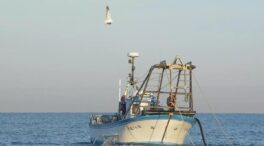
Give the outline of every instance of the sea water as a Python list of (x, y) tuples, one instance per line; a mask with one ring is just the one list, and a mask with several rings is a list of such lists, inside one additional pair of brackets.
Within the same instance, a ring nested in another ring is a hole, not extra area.
[[(92, 145), (90, 142), (90, 137), (89, 122), (90, 113), (0, 113), (0, 145), (6, 146), (13, 145), (23, 146), (32, 145), (50, 146), (57, 145), (70, 145), (77, 146)], [(207, 144), (210, 145), (227, 145), (264, 146), (264, 114), (198, 114), (197, 116), (200, 120), (202, 124)], [(198, 125), (196, 124), (190, 131), (185, 141), (186, 145), (202, 145), (202, 139)]]

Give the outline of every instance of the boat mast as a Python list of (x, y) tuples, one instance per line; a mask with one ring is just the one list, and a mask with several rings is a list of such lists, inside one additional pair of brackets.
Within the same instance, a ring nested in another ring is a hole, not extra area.
[(135, 83), (134, 78), (135, 64), (134, 66), (135, 58), (138, 57), (139, 57), (139, 53), (137, 52), (130, 52), (129, 54), (128, 52), (129, 62), (131, 65), (131, 73), (129, 73), (129, 84), (134, 88)]
[(118, 100), (119, 98), (118, 102), (122, 101), (121, 100), (121, 89), (122, 91), (121, 86), (121, 80), (120, 78), (119, 82), (118, 86), (119, 84), (118, 96)]
[(131, 64), (131, 71), (128, 75), (127, 84), (126, 86), (124, 95), (127, 97), (129, 97), (133, 96), (133, 93), (132, 94), (131, 91), (133, 92), (134, 87), (134, 86), (136, 83), (136, 81), (134, 81), (134, 75), (135, 67), (134, 62), (135, 64), (135, 58), (138, 57), (139, 57), (139, 53), (135, 52), (131, 52), (129, 53), (128, 54), (129, 59), (128, 62), (129, 63)]

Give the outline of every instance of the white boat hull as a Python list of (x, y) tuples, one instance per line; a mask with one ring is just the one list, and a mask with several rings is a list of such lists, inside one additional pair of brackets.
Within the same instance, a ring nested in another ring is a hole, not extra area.
[(180, 115), (172, 115), (169, 121), (169, 115), (147, 115), (143, 116), (140, 116), (119, 121), (111, 123), (98, 125), (90, 125), (93, 139), (93, 142), (102, 142), (109, 139), (112, 143), (121, 144), (142, 144), (146, 143), (151, 144), (183, 144), (186, 136), (189, 130), (195, 122), (194, 118)]

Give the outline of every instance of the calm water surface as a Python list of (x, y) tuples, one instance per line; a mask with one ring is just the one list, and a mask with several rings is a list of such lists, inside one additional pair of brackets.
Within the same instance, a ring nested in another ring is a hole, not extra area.
[[(68, 145), (79, 146), (90, 145), (90, 133), (88, 124), (90, 113), (0, 113), (0, 145), (6, 146), (11, 145), (43, 145), (47, 146), (60, 145)], [(212, 114), (198, 114), (198, 118), (202, 122), (208, 145), (237, 145), (264, 146), (264, 114), (217, 114), (216, 116), (219, 121), (217, 122)], [(198, 145), (202, 145), (200, 132), (197, 125), (195, 125), (190, 132), (185, 142), (188, 145), (193, 144)]]

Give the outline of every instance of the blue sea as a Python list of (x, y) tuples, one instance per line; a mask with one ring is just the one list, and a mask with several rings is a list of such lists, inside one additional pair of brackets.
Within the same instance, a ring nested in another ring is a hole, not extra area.
[[(7, 146), (11, 145), (20, 146), (34, 145), (47, 146), (59, 145), (78, 146), (92, 145), (90, 142), (90, 135), (91, 135), (88, 124), (89, 122), (90, 113), (0, 113), (0, 146)], [(217, 145), (254, 146), (264, 146), (264, 114), (198, 114), (197, 116), (200, 120), (203, 126), (207, 144), (212, 146)], [(201, 135), (197, 123), (191, 130), (185, 141), (186, 145), (202, 145)]]

